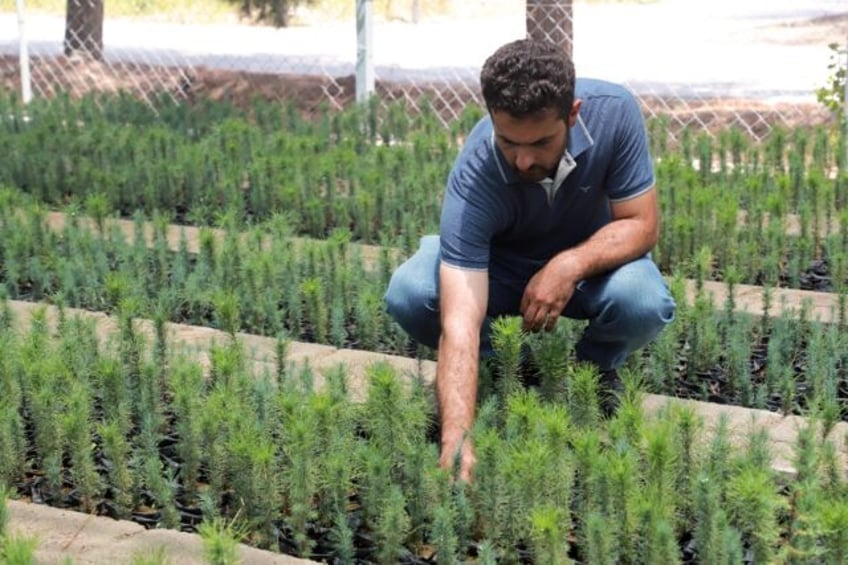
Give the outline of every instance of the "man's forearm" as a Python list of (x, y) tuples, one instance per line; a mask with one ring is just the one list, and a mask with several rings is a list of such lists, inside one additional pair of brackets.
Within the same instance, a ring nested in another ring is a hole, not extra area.
[(443, 334), (440, 339), (437, 372), (437, 392), (441, 423), (441, 435), (442, 449), (457, 450), (473, 425), (476, 407), (477, 386), (479, 359), (479, 333), (459, 338)]
[(610, 223), (602, 228), (591, 237), (578, 246), (562, 252), (553, 258), (553, 261), (567, 263), (574, 269), (573, 280), (583, 280), (610, 270), (644, 255), (653, 248), (657, 240), (657, 234), (642, 222), (634, 219), (621, 219)]

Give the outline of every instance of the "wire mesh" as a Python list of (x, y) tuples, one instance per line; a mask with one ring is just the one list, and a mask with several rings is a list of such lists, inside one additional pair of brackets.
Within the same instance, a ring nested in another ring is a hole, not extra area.
[[(446, 125), (456, 119), (468, 104), (482, 104), (477, 81), (481, 63), (499, 44), (526, 35), (548, 39), (573, 52), (578, 75), (608, 78), (629, 86), (639, 98), (647, 117), (665, 116), (672, 139), (683, 127), (710, 132), (732, 125), (743, 127), (753, 138), (762, 139), (778, 126), (822, 122), (832, 118), (811, 94), (826, 80), (827, 46), (835, 35), (821, 32), (824, 20), (808, 19), (810, 37), (800, 40), (797, 34), (785, 42), (767, 34), (787, 34), (787, 30), (764, 25), (755, 31), (766, 38), (756, 44), (749, 38), (738, 45), (713, 39), (724, 34), (743, 41), (750, 29), (739, 26), (731, 2), (717, 2), (729, 12), (726, 17), (707, 21), (678, 0), (651, 3), (591, 5), (563, 0), (439, 1), (454, 7), (444, 15), (427, 17), (427, 2), (394, 2), (392, 13), (379, 14), (374, 31), (375, 93), (383, 105), (403, 99), (413, 112), (428, 100)], [(103, 0), (69, 0), (67, 15), (24, 14), (34, 96), (52, 96), (64, 90), (76, 96), (84, 92), (125, 90), (148, 100), (164, 95), (178, 101), (204, 95), (238, 101), (257, 95), (283, 100), (296, 99), (309, 108), (343, 108), (355, 101), (356, 28), (353, 16), (333, 21), (316, 21), (306, 12), (292, 15), (301, 25), (278, 29), (234, 24), (180, 24), (113, 18), (103, 12)], [(3, 89), (20, 91), (19, 30), (14, 14), (0, 12), (0, 75)], [(779, 76), (796, 83), (767, 84), (759, 75)], [(787, 72), (786, 65), (796, 58), (805, 72)], [(645, 22), (655, 22), (659, 14), (665, 22), (652, 33)], [(737, 28), (706, 29), (717, 22)], [(819, 4), (836, 4), (835, 0), (814, 0)], [(773, 58), (780, 58), (784, 68), (774, 64)]]

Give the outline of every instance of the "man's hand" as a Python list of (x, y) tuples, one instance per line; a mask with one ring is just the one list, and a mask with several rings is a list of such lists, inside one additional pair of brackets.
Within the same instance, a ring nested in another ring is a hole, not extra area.
[(459, 480), (468, 483), (472, 481), (473, 468), (476, 462), (473, 446), (471, 441), (468, 437), (464, 437), (457, 442), (447, 441), (443, 441), (441, 451), (439, 462), (440, 467), (448, 471), (453, 475), (456, 470), (455, 467), (458, 458), (459, 468), (456, 477)]
[(610, 270), (644, 255), (656, 244), (659, 234), (659, 210), (656, 191), (653, 187), (638, 196), (624, 201), (610, 203), (612, 221), (578, 246), (564, 251), (555, 256), (530, 279), (521, 301), (520, 310), (523, 316), (525, 331), (552, 330), (556, 322), (573, 294), (578, 282)]
[(523, 330), (537, 332), (541, 330), (552, 331), (559, 317), (573, 294), (579, 279), (574, 276), (568, 256), (564, 253), (555, 257), (550, 261), (531, 278), (522, 297), (520, 308), (523, 318)]

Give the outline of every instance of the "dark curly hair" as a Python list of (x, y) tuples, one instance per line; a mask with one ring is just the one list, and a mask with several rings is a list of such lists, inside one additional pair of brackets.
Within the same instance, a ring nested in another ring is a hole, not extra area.
[(528, 39), (522, 39), (505, 44), (494, 52), (484, 63), (480, 77), (482, 94), (489, 111), (503, 111), (515, 117), (522, 118), (555, 107), (563, 118), (567, 117), (573, 105), (575, 76), (573, 63), (563, 49), (547, 42)]

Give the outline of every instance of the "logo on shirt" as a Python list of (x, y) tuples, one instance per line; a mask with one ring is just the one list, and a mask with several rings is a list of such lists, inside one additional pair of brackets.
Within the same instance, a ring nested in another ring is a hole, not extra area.
[(579, 186), (578, 188), (581, 192), (586, 193), (592, 189), (591, 185), (586, 185), (584, 186)]

